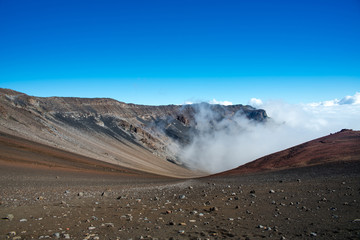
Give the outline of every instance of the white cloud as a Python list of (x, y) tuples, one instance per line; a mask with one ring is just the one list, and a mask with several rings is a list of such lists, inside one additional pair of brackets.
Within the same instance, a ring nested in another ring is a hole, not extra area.
[(248, 103), (250, 105), (254, 107), (258, 107), (262, 105), (263, 103), (261, 99), (253, 98), (252, 97)]
[(187, 101), (182, 105), (192, 105), (193, 103), (194, 102), (188, 101)]
[(354, 105), (360, 105), (360, 93), (358, 92), (356, 92), (355, 95), (351, 96), (347, 96), (340, 100), (339, 103), (341, 105), (347, 104)]
[[(198, 134), (194, 138), (191, 144), (181, 150), (181, 160), (186, 163), (191, 167), (212, 172), (217, 172), (233, 168), (269, 154), (339, 131), (344, 128), (360, 130), (360, 106), (359, 102), (360, 94), (357, 93), (353, 96), (348, 96), (338, 100), (325, 101), (320, 104), (289, 104), (284, 102), (278, 101), (263, 102), (261, 106), (267, 113), (271, 120), (263, 124), (248, 120), (240, 114), (235, 115), (232, 120), (226, 119), (222, 121), (212, 121), (212, 125), (209, 128), (209, 121), (216, 119), (216, 113), (211, 112), (209, 108), (200, 110), (196, 117), (198, 130)], [(262, 102), (259, 98), (250, 102)]]
[(229, 105), (233, 105), (233, 103), (229, 101), (217, 101), (214, 97), (214, 99), (208, 102), (211, 104), (218, 104), (228, 106)]
[(314, 103), (310, 103), (309, 105), (314, 106), (323, 106), (330, 107), (340, 105), (360, 105), (360, 93), (358, 92), (357, 92), (352, 96), (346, 96), (340, 100), (336, 99), (330, 100)]

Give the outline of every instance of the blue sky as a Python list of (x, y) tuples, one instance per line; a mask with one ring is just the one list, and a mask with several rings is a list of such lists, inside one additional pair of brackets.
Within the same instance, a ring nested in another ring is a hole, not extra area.
[(360, 92), (360, 4), (358, 0), (264, 1), (195, 1), (149, 1), (145, 0), (123, 1), (70, 1), (64, 0), (42, 1), (0, 0), (0, 87), (11, 88), (31, 95), (46, 96), (109, 97), (122, 101), (143, 104), (179, 104), (189, 101), (207, 101), (214, 99), (244, 104), (254, 97), (266, 100), (281, 99), (290, 103), (315, 102), (345, 97)]

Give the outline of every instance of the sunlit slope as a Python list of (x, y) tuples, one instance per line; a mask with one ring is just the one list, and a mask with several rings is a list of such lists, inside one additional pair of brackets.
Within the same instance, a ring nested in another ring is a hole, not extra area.
[(229, 175), (235, 175), (249, 173), (279, 170), (302, 167), (320, 165), (330, 163), (339, 162), (356, 161), (360, 163), (360, 131), (354, 131), (345, 129), (339, 132), (301, 144), (291, 148), (268, 155), (238, 167), (234, 169), (217, 174), (222, 176)]

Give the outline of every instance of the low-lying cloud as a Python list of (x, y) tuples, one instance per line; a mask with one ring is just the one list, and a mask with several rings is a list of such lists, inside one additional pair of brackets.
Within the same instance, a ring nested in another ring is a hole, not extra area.
[(207, 171), (212, 173), (231, 169), (266, 155), (294, 146), (298, 144), (339, 131), (344, 128), (360, 130), (360, 92), (354, 95), (345, 97), (340, 100), (333, 100), (316, 103), (302, 104), (290, 104), (279, 101), (274, 101), (264, 102), (260, 99), (253, 98), (248, 102), (255, 107), (265, 109), (271, 120), (264, 123), (256, 122), (245, 118), (240, 112), (230, 119), (224, 119), (221, 121), (215, 121), (216, 117), (216, 113), (212, 112), (209, 108), (201, 108), (196, 116), (197, 126), (198, 132), (189, 145), (180, 149), (181, 160), (189, 166), (193, 168)]
[(208, 102), (211, 104), (217, 104), (226, 106), (231, 105), (233, 105), (233, 103), (229, 101), (217, 101), (214, 97), (214, 99)]

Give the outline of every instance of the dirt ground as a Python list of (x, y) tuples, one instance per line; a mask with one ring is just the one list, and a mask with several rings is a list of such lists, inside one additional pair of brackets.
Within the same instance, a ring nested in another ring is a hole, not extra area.
[(106, 174), (98, 174), (23, 168), (3, 165), (0, 169), (1, 200), (0, 211), (0, 239), (221, 239), (360, 239), (360, 162), (340, 163), (275, 172), (229, 177), (218, 177), (184, 180), (150, 177), (143, 178)]

